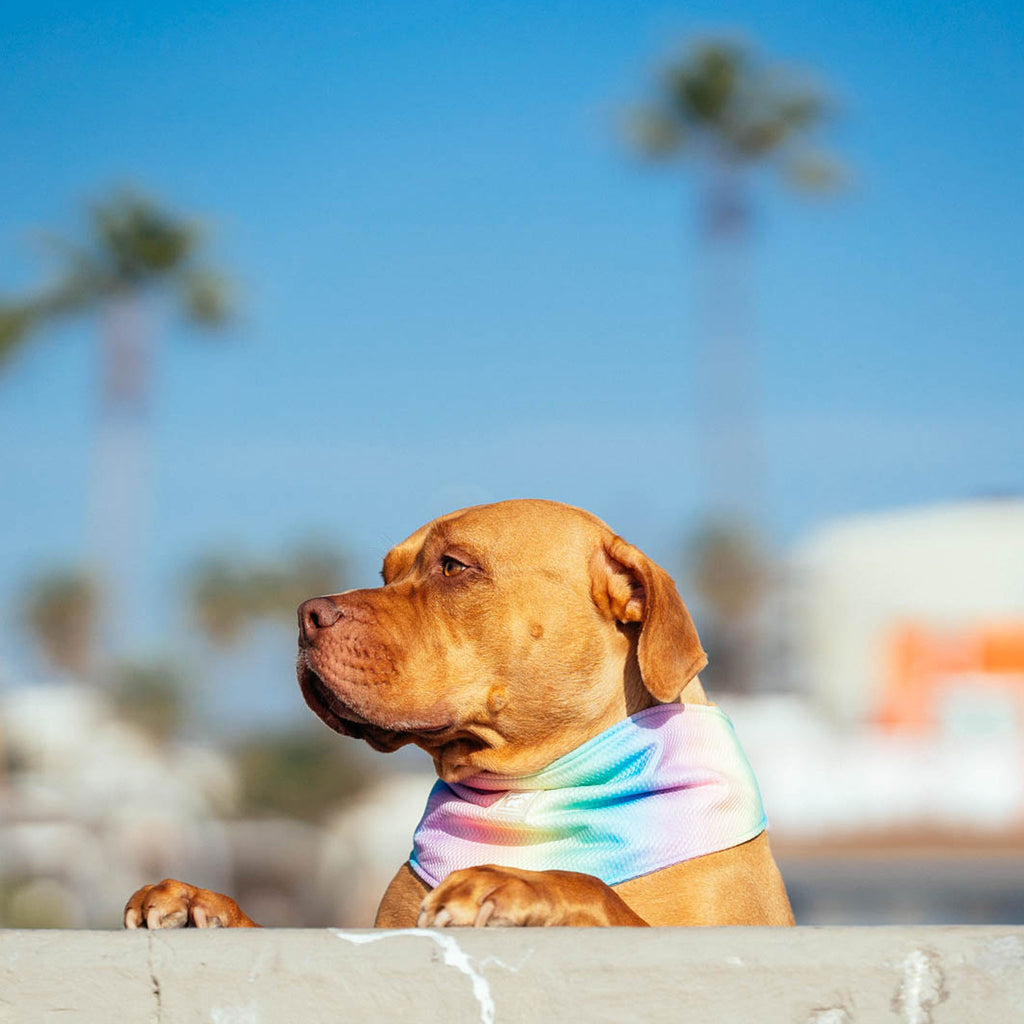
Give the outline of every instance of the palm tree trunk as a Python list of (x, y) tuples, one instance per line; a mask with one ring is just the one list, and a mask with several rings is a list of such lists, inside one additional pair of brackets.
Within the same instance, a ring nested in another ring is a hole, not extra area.
[(111, 659), (120, 658), (139, 640), (144, 623), (147, 524), (150, 518), (147, 427), (153, 341), (147, 328), (141, 295), (125, 290), (104, 310), (100, 336), (100, 391), (97, 428), (92, 469), (89, 524), (90, 546), (102, 592), (100, 634), (101, 662), (109, 666)]
[[(706, 169), (699, 209), (700, 221), (697, 309), (699, 330), (697, 383), (698, 441), (703, 472), (705, 515), (709, 524), (741, 533), (759, 533), (760, 512), (764, 505), (757, 388), (758, 374), (753, 339), (753, 284), (749, 258), (752, 220), (745, 182), (737, 168), (712, 162)], [(758, 607), (745, 614), (714, 612), (712, 664), (721, 672), (715, 684), (735, 692), (750, 692), (758, 684), (753, 670), (758, 648)]]
[(756, 360), (753, 342), (752, 282), (749, 255), (752, 222), (745, 183), (737, 169), (717, 162), (707, 166), (699, 208), (700, 261), (697, 274), (698, 360), (696, 406), (700, 421), (698, 439), (702, 462), (706, 504), (710, 514), (742, 522), (755, 521), (763, 499)]

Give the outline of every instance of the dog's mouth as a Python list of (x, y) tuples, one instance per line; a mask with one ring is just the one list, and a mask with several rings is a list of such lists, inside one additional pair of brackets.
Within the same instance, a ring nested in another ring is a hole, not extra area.
[(299, 684), (307, 704), (330, 728), (343, 735), (365, 740), (376, 749), (391, 751), (411, 742), (421, 742), (425, 745), (433, 744), (440, 738), (452, 735), (455, 731), (454, 722), (440, 718), (421, 720), (389, 716), (385, 718), (379, 713), (369, 714), (365, 708), (358, 708), (340, 697), (335, 688), (310, 666), (305, 653), (300, 653), (297, 670)]

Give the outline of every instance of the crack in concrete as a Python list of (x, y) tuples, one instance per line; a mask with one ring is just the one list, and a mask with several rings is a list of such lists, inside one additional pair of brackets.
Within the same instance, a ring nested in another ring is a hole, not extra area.
[(522, 958), (518, 964), (512, 965), (493, 955), (489, 955), (479, 961), (480, 967), (483, 968), (490, 964), (495, 964), (512, 973), (518, 973), (526, 963), (532, 956), (534, 951), (531, 948)]
[(147, 942), (148, 966), (150, 981), (155, 1002), (155, 1020), (156, 1024), (161, 1024), (162, 1018), (162, 998), (160, 982), (155, 971), (153, 959), (153, 935), (147, 932)]
[[(474, 997), (479, 1005), (481, 1024), (494, 1024), (496, 1008), (489, 984), (485, 977), (474, 968), (470, 957), (459, 945), (454, 936), (429, 929), (390, 930), (366, 934), (355, 934), (336, 929), (329, 929), (337, 937), (355, 944), (363, 944), (395, 937), (418, 937), (430, 939), (438, 945), (443, 953), (445, 965), (453, 967), (470, 978)], [(480, 966), (490, 962), (497, 963), (509, 970), (518, 970), (494, 957), (488, 957)]]

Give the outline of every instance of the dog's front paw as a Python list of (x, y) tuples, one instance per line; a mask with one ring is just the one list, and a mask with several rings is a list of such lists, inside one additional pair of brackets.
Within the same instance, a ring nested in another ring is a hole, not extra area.
[(426, 928), (462, 926), (485, 927), (519, 926), (642, 926), (646, 923), (629, 908), (613, 890), (595, 877), (574, 872), (558, 871), (535, 872), (492, 865), (486, 865), (452, 872), (443, 883), (429, 893), (422, 903), (417, 926)]
[(240, 909), (235, 901), (227, 896), (172, 879), (165, 879), (159, 883), (144, 886), (131, 896), (124, 909), (124, 926), (129, 929), (145, 928), (160, 929), (191, 927), (204, 928), (227, 927), (260, 927)]

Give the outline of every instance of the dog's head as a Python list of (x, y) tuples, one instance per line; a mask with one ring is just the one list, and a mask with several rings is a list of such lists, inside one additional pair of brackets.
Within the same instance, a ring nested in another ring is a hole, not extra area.
[(342, 734), (363, 738), (378, 750), (393, 750), (411, 741), (431, 753), (440, 776), (451, 782), (483, 771), (520, 775), (539, 769), (627, 715), (658, 702), (673, 702), (707, 662), (692, 621), (668, 574), (588, 512), (549, 501), (517, 500), (459, 510), (427, 524), (387, 554), (382, 571), (384, 586), (309, 600), (299, 608), (298, 678), (306, 702), (325, 723)]

